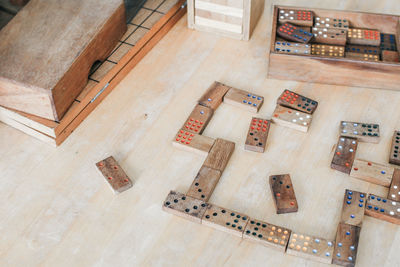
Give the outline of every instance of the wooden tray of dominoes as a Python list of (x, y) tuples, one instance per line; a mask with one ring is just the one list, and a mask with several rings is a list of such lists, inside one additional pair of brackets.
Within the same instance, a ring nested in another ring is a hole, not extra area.
[(274, 6), (271, 42), (269, 57), (268, 77), (270, 78), (351, 86), (399, 90), (400, 76), (399, 49), (400, 45), (400, 16), (357, 12), (305, 8), (284, 6)]

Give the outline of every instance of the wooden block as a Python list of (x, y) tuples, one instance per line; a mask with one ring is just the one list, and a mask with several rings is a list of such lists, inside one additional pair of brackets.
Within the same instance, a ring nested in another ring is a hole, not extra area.
[(179, 192), (170, 191), (163, 205), (163, 210), (170, 213), (200, 224), (203, 216), (207, 208), (208, 204), (201, 200), (187, 196)]
[(272, 117), (272, 121), (277, 124), (286, 127), (290, 128), (304, 132), (307, 132), (312, 120), (312, 115), (308, 114), (285, 107), (281, 106), (282, 105), (277, 105)]
[(292, 54), (297, 54), (310, 55), (311, 51), (311, 44), (297, 43), (285, 41), (278, 41), (276, 42), (275, 43), (275, 51), (279, 53)]
[(206, 159), (203, 164), (203, 166), (211, 168), (223, 172), (233, 152), (235, 147), (235, 143), (228, 141), (223, 139), (217, 138), (208, 155)]
[(400, 155), (399, 151), (400, 147), (400, 131), (394, 131), (394, 132), (391, 145), (391, 149), (389, 157), (389, 163), (397, 165), (400, 165)]
[(122, 192), (132, 187), (133, 184), (129, 177), (128, 177), (124, 171), (119, 165), (117, 161), (111, 156), (97, 163), (96, 164), (96, 165), (98, 169), (102, 174), (108, 183), (115, 194), (121, 193)]
[(327, 45), (319, 44), (312, 44), (311, 50), (311, 54), (314, 55), (329, 57), (344, 57), (344, 50), (345, 50), (344, 46)]
[(323, 17), (315, 17), (315, 22), (314, 27), (320, 28), (337, 29), (346, 30), (346, 32), (349, 28), (349, 21), (346, 19), (333, 18)]
[(341, 222), (346, 224), (353, 225), (361, 227), (364, 214), (365, 205), (367, 197), (367, 194), (365, 193), (355, 191), (346, 189), (343, 202), (342, 209)]
[(240, 237), (242, 237), (245, 228), (249, 220), (248, 216), (237, 212), (209, 204), (203, 216), (202, 224), (234, 235)]
[(399, 53), (396, 51), (394, 51), (382, 50), (382, 61), (389, 62), (399, 62)]
[(333, 158), (331, 164), (331, 168), (345, 173), (350, 174), (350, 172), (352, 168), (356, 153), (358, 141), (356, 139), (345, 137), (339, 137), (339, 138)]
[(380, 197), (376, 196), (377, 195), (370, 194), (366, 205), (365, 214), (372, 217), (386, 221), (392, 223), (400, 225), (400, 202), (398, 202)]
[(396, 51), (397, 51), (396, 38), (396, 36), (392, 34), (389, 34), (381, 33), (381, 42), (380, 46), (381, 50)]
[(200, 134), (204, 131), (205, 128), (208, 124), (212, 117), (213, 113), (213, 109), (197, 104), (189, 116), (184, 125), (182, 128), (183, 129), (190, 132)]
[(243, 108), (251, 112), (257, 113), (261, 107), (263, 103), (264, 99), (264, 97), (257, 95), (251, 93), (246, 91), (233, 88), (231, 88), (226, 94), (223, 99), (224, 103), (230, 104), (239, 107)]
[(334, 250), (333, 259), (332, 263), (343, 266), (355, 266), (358, 247), (359, 236), (360, 234), (361, 228), (356, 226), (350, 225), (343, 223), (339, 223), (337, 230), (335, 247)]
[(334, 29), (317, 27), (313, 27), (312, 30), (313, 35), (314, 33), (314, 42), (318, 43), (344, 46), (346, 45), (347, 37), (347, 32), (346, 30), (338, 29)]
[(181, 149), (182, 149), (186, 150), (190, 152), (194, 152), (201, 155), (207, 155), (213, 145), (215, 141), (215, 139), (202, 135), (197, 134), (187, 131), (184, 129), (180, 129), (176, 135), (172, 143), (175, 146)]
[(354, 45), (346, 45), (345, 50), (347, 52), (357, 53), (366, 54), (377, 55), (379, 56), (381, 51), (379, 47), (372, 46)]
[(346, 137), (357, 138), (359, 142), (379, 143), (380, 137), (379, 128), (379, 124), (361, 123), (357, 122), (341, 121), (340, 126), (340, 130), (339, 134)]
[(394, 169), (394, 171), (391, 183), (389, 190), (388, 197), (386, 198), (399, 202), (400, 200), (400, 169)]
[(277, 28), (277, 34), (283, 38), (287, 40), (303, 43), (309, 43), (313, 37), (312, 33), (299, 28), (296, 26), (289, 23), (285, 23)]
[(378, 62), (380, 58), (379, 55), (366, 54), (350, 52), (346, 52), (345, 55), (346, 58), (354, 59), (364, 61), (371, 61)]
[(290, 108), (301, 111), (305, 113), (311, 114), (316, 110), (318, 103), (318, 102), (314, 100), (298, 94), (287, 89), (283, 91), (283, 92), (280, 96), (277, 101), (277, 104)]
[(269, 177), (269, 182), (274, 201), (275, 206), (276, 208), (277, 214), (289, 213), (298, 211), (298, 205), (295, 194), (291, 179), (289, 174), (285, 174), (281, 175), (273, 175)]
[(250, 124), (245, 143), (245, 150), (246, 150), (263, 153), (265, 149), (266, 144), (269, 131), (271, 122), (272, 121), (259, 118), (253, 117)]
[(350, 176), (372, 183), (384, 186), (389, 187), (391, 183), (394, 171), (394, 168), (386, 165), (375, 163), (368, 161), (359, 159), (355, 159), (350, 174)]
[(202, 96), (199, 100), (199, 104), (210, 108), (214, 110), (215, 111), (222, 102), (223, 100), (224, 95), (227, 93), (230, 88), (230, 87), (219, 82), (215, 81), (207, 90)]
[(207, 202), (211, 196), (215, 188), (218, 183), (221, 176), (221, 171), (206, 167), (202, 166), (199, 171), (195, 178), (186, 195), (195, 198), (200, 199)]
[(284, 23), (288, 22), (294, 24), (294, 25), (305, 26), (311, 26), (313, 25), (314, 15), (312, 11), (303, 10), (285, 9), (280, 9), (279, 12), (279, 20), (278, 18), (279, 23)]
[(375, 30), (365, 29), (360, 29), (350, 28), (348, 31), (348, 36), (347, 40), (349, 44), (379, 46), (381, 41), (380, 34), (380, 32)]
[(305, 258), (311, 260), (327, 264), (331, 264), (333, 255), (334, 245), (334, 241), (332, 241), (321, 238), (298, 233), (292, 233), (288, 245), (287, 254)]

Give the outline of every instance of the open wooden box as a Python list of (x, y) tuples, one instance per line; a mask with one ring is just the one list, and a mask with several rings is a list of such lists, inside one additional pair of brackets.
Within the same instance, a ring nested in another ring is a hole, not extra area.
[(289, 8), (299, 10), (312, 10), (315, 14), (315, 16), (348, 19), (350, 23), (350, 28), (357, 28), (376, 29), (383, 33), (396, 34), (397, 50), (400, 46), (400, 16), (347, 11), (329, 10), (308, 8), (281, 6), (273, 6), (273, 17), (271, 42), (269, 58), (268, 78), (283, 79), (310, 82), (374, 88), (400, 90), (400, 63), (396, 63), (363, 61), (347, 58), (331, 58), (312, 55), (297, 55), (277, 53), (274, 49), (276, 38), (276, 29), (278, 22), (278, 12), (279, 8)]

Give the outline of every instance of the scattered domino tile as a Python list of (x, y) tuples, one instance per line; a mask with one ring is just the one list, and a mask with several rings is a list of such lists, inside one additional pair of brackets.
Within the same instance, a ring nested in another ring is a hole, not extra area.
[(271, 122), (272, 121), (259, 118), (253, 117), (250, 123), (250, 124), (245, 143), (245, 150), (246, 150), (263, 153), (265, 149), (266, 144), (269, 131)]
[(288, 244), (287, 253), (288, 254), (305, 258), (319, 262), (329, 264), (331, 264), (333, 255), (334, 245), (334, 241), (329, 241), (325, 239), (311, 236), (292, 232), (290, 239)]
[(311, 46), (310, 44), (298, 43), (283, 41), (276, 41), (275, 44), (275, 51), (279, 53), (292, 54), (300, 54), (309, 55), (311, 52)]
[(349, 28), (349, 21), (345, 19), (332, 18), (324, 17), (316, 17), (314, 26), (317, 27), (321, 27), (331, 29), (339, 29), (348, 30)]
[(400, 225), (400, 202), (393, 201), (370, 194), (368, 197), (367, 206), (366, 204), (365, 214), (369, 216), (396, 224)]
[(285, 23), (277, 28), (277, 34), (283, 38), (287, 40), (303, 43), (309, 43), (313, 37), (312, 33), (299, 28), (296, 26), (289, 23)]
[(270, 224), (250, 218), (247, 224), (244, 232), (243, 239), (251, 240), (268, 247), (272, 247), (284, 252), (286, 248), (291, 232), (291, 230), (278, 226)]
[(203, 216), (202, 220), (202, 224), (206, 225), (213, 228), (235, 235), (239, 237), (242, 237), (246, 225), (249, 219), (248, 216), (234, 211), (223, 208), (210, 204), (209, 204)]
[(355, 45), (346, 45), (345, 50), (346, 52), (359, 53), (365, 54), (380, 55), (380, 48), (378, 47), (369, 46)]
[(306, 113), (311, 114), (316, 110), (318, 103), (318, 102), (314, 100), (298, 94), (289, 90), (285, 89), (283, 92), (280, 96), (277, 101), (277, 104), (284, 106), (301, 111)]
[(394, 51), (382, 50), (382, 61), (389, 62), (399, 62), (400, 57), (398, 52), (396, 51)]
[(396, 36), (392, 34), (389, 34), (381, 33), (381, 41), (380, 48), (383, 50), (393, 51), (397, 51), (396, 38)]
[(358, 53), (350, 52), (346, 52), (345, 55), (346, 58), (355, 59), (365, 61), (371, 61), (378, 62), (380, 59), (379, 55), (368, 54)]
[(96, 164), (96, 165), (98, 169), (102, 174), (106, 180), (113, 192), (117, 194), (122, 192), (132, 187), (133, 183), (116, 161), (112, 156), (109, 157), (97, 163)]
[(333, 158), (331, 164), (331, 168), (345, 173), (350, 174), (353, 164), (354, 161), (358, 143), (356, 139), (345, 137), (339, 137), (339, 138)]
[(360, 227), (343, 223), (339, 223), (337, 231), (336, 240), (333, 256), (333, 261), (331, 263), (344, 266), (355, 266), (356, 259), (358, 246), (359, 237), (361, 229)]
[(350, 174), (350, 176), (375, 184), (381, 185), (387, 187), (389, 187), (391, 183), (394, 171), (394, 169), (390, 166), (380, 164), (371, 162), (365, 160), (355, 159)]
[(296, 25), (305, 26), (311, 26), (313, 25), (313, 21), (314, 15), (312, 11), (304, 10), (279, 9), (279, 17), (278, 22), (283, 23), (289, 22)]
[(400, 155), (399, 151), (400, 147), (400, 131), (394, 131), (393, 137), (392, 140), (391, 149), (389, 157), (389, 163), (393, 164), (400, 165)]
[(231, 88), (225, 95), (223, 99), (224, 103), (230, 104), (236, 106), (243, 108), (251, 112), (257, 113), (258, 111), (261, 107), (263, 103), (264, 99), (264, 97), (257, 95), (251, 93), (246, 91), (233, 88)]
[(312, 28), (312, 32), (314, 35), (314, 41), (318, 43), (328, 44), (337, 45), (343, 46), (346, 45), (347, 37), (347, 32), (346, 30), (338, 29), (322, 28), (314, 27)]
[(195, 198), (200, 199), (204, 201), (208, 201), (212, 194), (215, 188), (218, 183), (222, 173), (220, 171), (216, 170), (203, 166), (202, 166), (194, 180), (188, 191), (186, 195)]
[(289, 174), (285, 174), (281, 175), (273, 175), (269, 177), (270, 188), (273, 195), (274, 203), (276, 208), (277, 214), (289, 213), (298, 211), (298, 205), (293, 187), (291, 179)]
[(203, 164), (203, 166), (215, 169), (220, 171), (223, 172), (233, 152), (235, 147), (235, 143), (222, 139), (218, 138), (215, 142), (210, 151), (206, 159)]
[(175, 146), (181, 149), (187, 150), (188, 151), (197, 153), (201, 155), (207, 155), (213, 145), (215, 141), (214, 139), (206, 136), (190, 132), (184, 129), (180, 129), (176, 135), (172, 143)]
[(230, 87), (219, 82), (215, 81), (207, 90), (202, 96), (199, 100), (199, 104), (210, 108), (214, 110), (216, 110), (221, 103), (222, 103), (223, 97), (228, 91)]
[(213, 114), (213, 109), (197, 104), (189, 116), (184, 125), (182, 128), (189, 132), (201, 134), (204, 130), (211, 118)]
[(395, 169), (394, 172), (389, 190), (388, 197), (388, 199), (396, 201), (400, 201), (400, 169)]
[(311, 50), (311, 54), (314, 55), (330, 57), (344, 57), (344, 46), (329, 45), (317, 44), (312, 44)]
[(281, 106), (282, 105), (277, 105), (272, 117), (272, 121), (277, 124), (283, 126), (304, 132), (307, 132), (312, 120), (312, 115), (308, 114), (285, 107)]
[(376, 46), (380, 46), (381, 40), (379, 31), (366, 29), (358, 29), (352, 28), (348, 30), (348, 40), (347, 40), (349, 44), (367, 45)]
[(357, 138), (359, 142), (379, 143), (380, 137), (379, 129), (379, 125), (377, 124), (373, 124), (354, 122), (345, 121), (341, 121), (340, 126), (340, 130), (339, 134), (342, 136), (348, 137)]
[(208, 204), (201, 200), (190, 197), (178, 192), (170, 191), (163, 205), (163, 210), (170, 213), (184, 218), (197, 223), (201, 223), (201, 220), (207, 208)]
[(341, 222), (347, 224), (352, 225), (359, 226), (361, 227), (364, 214), (365, 205), (367, 197), (368, 196), (364, 193), (346, 189), (343, 202), (342, 211)]

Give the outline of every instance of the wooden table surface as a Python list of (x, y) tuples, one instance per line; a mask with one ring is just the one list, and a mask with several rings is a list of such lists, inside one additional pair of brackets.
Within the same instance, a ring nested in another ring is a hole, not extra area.
[[(274, 125), (271, 129), (265, 154), (250, 152), (243, 149), (249, 121), (253, 114), (226, 104), (220, 106), (204, 133), (211, 137), (219, 137), (236, 142), (236, 149), (209, 202), (297, 231), (333, 240), (339, 219), (344, 192), (346, 188), (387, 196), (387, 189), (360, 181), (330, 169), (332, 150), (337, 140), (339, 120), (380, 123), (382, 137), (379, 144), (360, 143), (356, 157), (387, 164), (392, 132), (400, 127), (400, 92), (304, 83), (266, 79), (269, 43), (271, 2), (268, 2), (263, 15), (250, 41), (237, 41), (187, 29), (185, 16), (77, 129), (60, 148), (53, 148), (10, 127), (0, 123), (0, 230), (0, 266), (221, 266), (318, 266), (320, 264), (284, 254), (213, 229), (190, 222), (162, 211), (161, 204), (171, 189), (185, 193), (205, 158), (174, 148), (170, 142), (191, 111), (197, 100), (214, 80), (263, 95), (266, 99), (258, 115), (269, 118), (274, 108), (276, 99), (285, 87), (320, 101), (310, 129), (307, 134)], [(366, 217), (362, 228), (357, 259), (358, 266), (399, 266), (400, 226)], [(400, 6), (396, 0), (334, 0), (321, 2), (317, 0), (273, 1), (280, 4), (400, 14)], [(290, 172), (299, 205), (298, 213), (276, 215), (267, 180), (268, 175)], [(94, 163), (112, 154), (136, 184), (131, 189), (119, 195), (113, 195)]]

